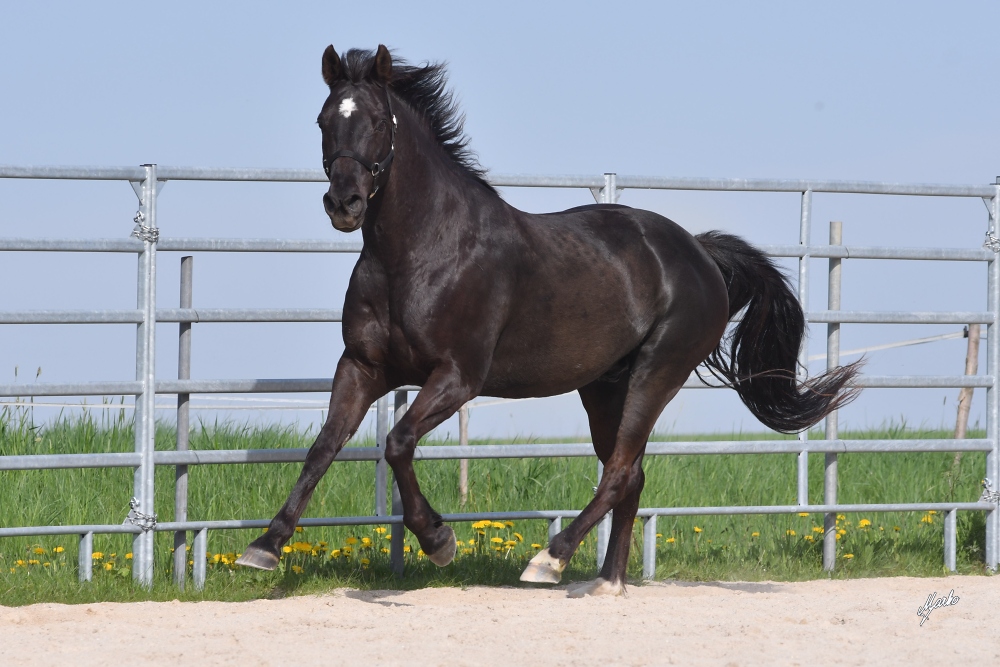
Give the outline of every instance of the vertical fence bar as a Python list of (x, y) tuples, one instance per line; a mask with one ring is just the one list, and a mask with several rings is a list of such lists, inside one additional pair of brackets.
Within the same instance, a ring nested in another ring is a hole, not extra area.
[[(176, 451), (186, 451), (189, 447), (190, 421), (189, 409), (190, 394), (178, 394), (176, 420)], [(187, 540), (186, 531), (176, 531), (174, 536), (173, 578), (175, 584), (183, 591), (186, 582), (187, 562)], [(174, 520), (178, 522), (187, 521), (188, 486), (188, 465), (177, 465), (175, 471), (175, 495)], [(179, 326), (178, 361), (178, 379), (190, 379), (192, 323), (182, 321)], [(180, 308), (193, 308), (193, 256), (181, 257), (180, 290)]]
[(200, 591), (204, 589), (206, 577), (207, 561), (207, 529), (203, 528), (195, 533), (192, 550), (193, 583), (195, 590)]
[[(827, 571), (834, 571), (836, 559), (836, 513), (826, 513), (824, 518), (823, 569)], [(824, 457), (824, 504), (831, 505), (836, 504), (838, 487), (838, 455), (834, 453), (826, 453)], [(838, 258), (830, 258), (829, 265), (828, 310), (835, 311), (841, 309), (842, 260)], [(840, 343), (840, 323), (829, 323), (827, 327), (827, 352), (826, 369), (831, 369), (839, 365)], [(825, 436), (826, 440), (835, 440), (839, 437), (838, 411), (834, 410), (826, 417)], [(842, 223), (838, 221), (830, 221), (829, 240), (830, 245), (842, 245)]]
[[(802, 193), (800, 216), (800, 245), (804, 246), (805, 251), (798, 263), (798, 298), (804, 313), (808, 313), (809, 289), (809, 252), (811, 233), (812, 190), (807, 190)], [(808, 504), (808, 452), (803, 451), (799, 453), (797, 461), (797, 503), (801, 505)], [(806, 318), (805, 327), (805, 332), (799, 352), (798, 361), (800, 379), (805, 379), (808, 372), (808, 344), (809, 324)], [(802, 442), (807, 442), (809, 437), (808, 429), (798, 434), (798, 439)]]
[(93, 565), (93, 532), (87, 532), (79, 536), (78, 563), (78, 575), (80, 583), (92, 581)]
[(945, 511), (944, 530), (944, 564), (947, 569), (953, 572), (956, 571), (957, 531), (957, 510), (954, 509)]
[[(143, 322), (138, 325), (137, 338), (137, 379), (144, 383), (142, 392), (136, 399), (135, 432), (135, 451), (140, 455), (140, 464), (134, 474), (134, 494), (138, 504), (137, 511), (149, 515), (155, 514), (153, 497), (154, 473), (153, 455), (155, 434), (155, 324), (156, 236), (156, 197), (157, 189), (156, 164), (143, 165), (146, 176), (141, 185), (140, 210), (136, 217), (137, 226), (134, 233), (143, 241), (143, 250), (139, 260), (138, 309), (143, 312)], [(133, 539), (133, 578), (146, 588), (152, 585), (154, 531), (145, 530)]]
[[(459, 484), (460, 506), (464, 507), (467, 501), (468, 495), (468, 483), (469, 459), (460, 459), (459, 466)], [(466, 404), (459, 409), (459, 446), (468, 446), (468, 433), (469, 411), (468, 405)]]
[(388, 430), (389, 417), (388, 395), (379, 398), (376, 403), (376, 445), (379, 451), (379, 458), (376, 462), (375, 491), (375, 516), (387, 516), (388, 478), (388, 465), (385, 459), (385, 447)]
[[(405, 528), (402, 523), (392, 526), (390, 545), (390, 562), (391, 570), (398, 576), (402, 576), (404, 569), (404, 550)], [(394, 397), (394, 426), (402, 418), (408, 407), (408, 391), (396, 391)], [(397, 482), (393, 475), (392, 490), (392, 515), (403, 515), (403, 508)]]
[[(1000, 268), (995, 252), (988, 262), (988, 309), (993, 315), (993, 321), (987, 324), (987, 363), (988, 373), (992, 378), (992, 383), (987, 389), (987, 436), (992, 442), (992, 450), (987, 453), (986, 470), (986, 477), (991, 480), (996, 489), (1000, 484), (1000, 384), (1000, 332), (997, 327), (1000, 322)], [(986, 513), (986, 565), (991, 570), (996, 570), (1000, 551), (1000, 531), (997, 526), (1000, 521), (1000, 514), (995, 507)], [(989, 212), (991, 216), (990, 228), (993, 230), (1000, 226), (1000, 185), (996, 185)]]
[[(613, 511), (606, 514), (597, 526), (597, 549), (596, 560), (598, 569), (602, 569), (609, 542), (613, 517)], [(615, 173), (604, 173), (605, 185), (601, 192), (602, 203), (609, 204), (615, 204), (618, 200), (618, 192)], [(597, 484), (599, 485), (603, 476), (604, 464), (598, 460), (597, 467)]]
[(561, 531), (562, 517), (557, 517), (550, 520), (548, 528), (548, 539), (550, 543)]
[(643, 533), (643, 578), (649, 580), (654, 578), (656, 569), (657, 525), (657, 519), (656, 514), (646, 518), (644, 522)]

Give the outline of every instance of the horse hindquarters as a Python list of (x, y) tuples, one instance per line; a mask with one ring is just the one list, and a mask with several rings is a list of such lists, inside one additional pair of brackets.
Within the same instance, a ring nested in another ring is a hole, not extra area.
[(852, 400), (858, 394), (852, 383), (860, 368), (861, 361), (833, 369), (807, 382), (800, 388), (796, 380), (797, 357), (805, 326), (803, 312), (785, 277), (768, 257), (738, 237), (713, 231), (695, 236), (718, 266), (728, 285), (730, 319), (746, 307), (743, 318), (732, 333), (722, 340), (705, 362), (711, 372), (732, 385), (744, 403), (763, 424), (777, 431), (791, 433), (801, 431), (817, 423), (832, 411)]

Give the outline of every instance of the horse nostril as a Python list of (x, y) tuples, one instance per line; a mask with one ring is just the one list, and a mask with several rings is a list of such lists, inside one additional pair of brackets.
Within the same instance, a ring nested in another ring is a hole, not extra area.
[(335, 211), (337, 207), (336, 203), (328, 192), (323, 195), (323, 201), (324, 207), (327, 213), (331, 214)]
[(364, 203), (362, 196), (355, 194), (346, 199), (343, 203), (344, 208), (352, 215), (356, 216), (361, 213)]

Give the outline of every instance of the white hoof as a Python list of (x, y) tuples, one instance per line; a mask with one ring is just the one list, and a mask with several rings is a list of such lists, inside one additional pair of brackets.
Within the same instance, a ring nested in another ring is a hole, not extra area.
[(443, 547), (433, 554), (428, 554), (428, 557), (431, 562), (440, 567), (444, 567), (452, 562), (457, 552), (457, 545), (454, 530), (449, 526), (444, 526), (450, 533), (450, 538)]
[(561, 574), (564, 569), (566, 564), (551, 555), (547, 547), (534, 556), (520, 576), (520, 580), (524, 582), (539, 583), (546, 583), (555, 584), (560, 582)]
[(623, 585), (619, 582), (611, 582), (600, 577), (592, 581), (571, 585), (567, 590), (567, 597), (572, 598), (581, 598), (590, 595), (596, 596), (603, 595), (617, 596), (623, 594)]

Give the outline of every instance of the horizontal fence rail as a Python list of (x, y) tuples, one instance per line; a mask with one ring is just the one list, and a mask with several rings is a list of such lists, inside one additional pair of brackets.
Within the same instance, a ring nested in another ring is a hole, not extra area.
[[(801, 193), (800, 244), (759, 246), (768, 256), (798, 259), (799, 292), (807, 322), (829, 327), (828, 366), (838, 360), (840, 325), (879, 324), (986, 324), (987, 372), (948, 376), (860, 376), (857, 385), (864, 388), (985, 388), (988, 396), (986, 439), (854, 440), (837, 438), (828, 418), (826, 439), (728, 441), (649, 442), (646, 455), (796, 454), (799, 476), (795, 505), (643, 508), (637, 514), (644, 521), (643, 576), (651, 576), (655, 568), (655, 529), (657, 516), (816, 513), (942, 511), (945, 515), (945, 566), (955, 569), (956, 511), (987, 512), (986, 563), (995, 570), (1000, 546), (997, 506), (992, 502), (844, 504), (836, 503), (836, 455), (864, 452), (987, 452), (986, 478), (1000, 478), (1000, 393), (996, 383), (1000, 342), (996, 326), (1000, 309), (1000, 275), (994, 251), (975, 248), (919, 248), (844, 245), (838, 237), (825, 246), (809, 242), (814, 193), (982, 198), (988, 205), (992, 230), (1000, 216), (1000, 185), (905, 184), (850, 181), (760, 179), (668, 178), (605, 174), (598, 176), (491, 175), (489, 180), (496, 187), (587, 188), (601, 202), (614, 203), (624, 188), (703, 191)], [(136, 309), (0, 311), (0, 325), (123, 324), (137, 326), (136, 380), (0, 385), (0, 396), (135, 396), (136, 451), (119, 453), (0, 456), (0, 470), (33, 470), (67, 468), (136, 468), (135, 493), (140, 511), (152, 513), (154, 466), (174, 466), (177, 470), (176, 515), (184, 520), (154, 524), (0, 527), (0, 537), (76, 534), (80, 536), (80, 577), (89, 580), (93, 533), (135, 534), (134, 576), (146, 586), (152, 583), (152, 532), (175, 532), (175, 547), (185, 547), (187, 530), (194, 532), (194, 552), (205, 553), (208, 530), (263, 528), (268, 520), (186, 521), (187, 466), (259, 463), (300, 463), (307, 449), (239, 450), (191, 450), (179, 426), (177, 451), (154, 451), (154, 395), (178, 395), (178, 424), (187, 424), (188, 397), (199, 394), (328, 393), (332, 378), (189, 379), (189, 367), (179, 366), (177, 381), (153, 376), (154, 323), (178, 323), (183, 338), (193, 324), (283, 322), (337, 323), (343, 318), (341, 310), (306, 308), (194, 308), (182, 301), (182, 308), (156, 308), (155, 273), (157, 252), (324, 253), (359, 253), (361, 242), (299, 239), (157, 238), (155, 195), (165, 181), (327, 183), (320, 169), (241, 169), (156, 166), (122, 167), (0, 166), (0, 178), (129, 181), (141, 200), (135, 239), (42, 239), (0, 238), (0, 252), (133, 253), (139, 258), (138, 303)], [(845, 259), (980, 262), (988, 264), (987, 310), (942, 312), (843, 311), (837, 302), (826, 310), (809, 310), (807, 301), (810, 260), (829, 260), (831, 287), (839, 292), (839, 262)], [(378, 447), (345, 447), (336, 460), (376, 463), (376, 515), (301, 519), (302, 526), (344, 526), (401, 523), (398, 508), (385, 508), (389, 477), (383, 452), (390, 411), (385, 399), (377, 403)], [(594, 457), (593, 445), (587, 442), (566, 444), (422, 446), (415, 451), (416, 460), (483, 459), (535, 457)], [(536, 519), (550, 521), (550, 536), (558, 532), (562, 520), (577, 517), (579, 509), (447, 514), (445, 521)], [(808, 504), (807, 462), (809, 454), (824, 454), (827, 468), (823, 504)], [(598, 560), (604, 558), (608, 519), (598, 529)], [(195, 586), (204, 585), (205, 564), (195, 561)], [(408, 392), (420, 387), (399, 387), (396, 405), (406, 405)], [(713, 388), (692, 375), (684, 388)], [(394, 570), (400, 565), (401, 549), (393, 549)]]

